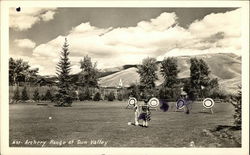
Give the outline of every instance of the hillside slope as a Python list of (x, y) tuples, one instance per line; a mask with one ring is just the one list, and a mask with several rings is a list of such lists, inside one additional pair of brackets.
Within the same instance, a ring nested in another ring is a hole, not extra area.
[[(228, 54), (222, 53), (224, 54), (212, 54), (198, 55), (194, 57), (198, 58), (202, 58), (208, 65), (211, 71), (210, 77), (214, 78), (218, 78), (221, 88), (229, 93), (233, 93), (238, 90), (237, 89), (239, 84), (240, 86), (241, 82), (241, 57), (238, 56), (233, 54)], [(134, 83), (139, 83), (139, 74), (135, 71), (138, 71), (136, 67), (132, 66), (132, 67), (124, 69), (121, 70), (113, 74), (100, 78), (99, 84), (103, 87), (117, 87), (119, 84), (121, 79), (123, 86), (127, 87)], [(190, 56), (179, 56), (178, 58), (177, 56), (178, 63), (178, 67), (180, 71), (178, 75), (179, 78), (188, 78), (190, 75)], [(163, 78), (160, 73), (158, 69), (157, 73), (159, 78), (156, 82), (156, 85), (160, 85), (163, 81)], [(158, 68), (159, 68), (160, 68), (160, 64), (158, 64)]]

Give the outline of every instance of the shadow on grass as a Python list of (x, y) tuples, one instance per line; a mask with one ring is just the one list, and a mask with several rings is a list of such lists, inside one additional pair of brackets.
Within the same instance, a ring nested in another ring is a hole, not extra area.
[(235, 126), (223, 125), (219, 125), (212, 131), (220, 131), (224, 129), (232, 130), (233, 131), (237, 130), (241, 130), (241, 127), (239, 126)]
[(198, 113), (209, 114), (209, 115), (213, 114), (209, 111), (199, 111), (201, 112), (196, 112)]

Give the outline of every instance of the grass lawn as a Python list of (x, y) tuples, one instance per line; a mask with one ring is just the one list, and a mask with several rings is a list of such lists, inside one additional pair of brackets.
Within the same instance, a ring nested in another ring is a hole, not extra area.
[(220, 143), (222, 147), (235, 147), (234, 145), (225, 141), (216, 140), (203, 134), (203, 129), (210, 129), (214, 128), (218, 125), (233, 125), (233, 116), (234, 111), (233, 106), (229, 103), (216, 103), (214, 107), (214, 114), (209, 113), (209, 110), (203, 111), (202, 103), (198, 102), (194, 103), (190, 114), (186, 114), (183, 112), (175, 112), (174, 103), (170, 103), (170, 109), (166, 112), (152, 110), (151, 120), (148, 128), (136, 126), (129, 126), (127, 122), (133, 122), (134, 114), (133, 110), (129, 109), (125, 109), (127, 102), (113, 101), (115, 102), (100, 101), (98, 102), (89, 101), (85, 102), (74, 102), (71, 107), (54, 107), (52, 103), (48, 103), (48, 106), (40, 106), (35, 103), (21, 103), (9, 105), (10, 119), (9, 138), (10, 136), (10, 146), (41, 147), (101, 147), (189, 147), (191, 141), (193, 141), (196, 147), (210, 147), (212, 143)]

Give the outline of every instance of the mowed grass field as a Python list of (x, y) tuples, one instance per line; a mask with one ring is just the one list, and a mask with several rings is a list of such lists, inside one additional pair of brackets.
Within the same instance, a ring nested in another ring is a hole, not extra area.
[(128, 125), (128, 122), (134, 122), (134, 113), (132, 109), (126, 109), (127, 102), (122, 102), (116, 101), (112, 102), (102, 101), (97, 102), (89, 101), (84, 102), (74, 102), (71, 107), (54, 107), (52, 103), (48, 103), (48, 106), (40, 106), (35, 103), (27, 103), (9, 104), (9, 110), (10, 114), (9, 119), (10, 124), (9, 129), (10, 146), (19, 147), (92, 147), (189, 147), (192, 140), (196, 147), (209, 147), (211, 143), (220, 143), (222, 147), (235, 147), (224, 142), (218, 141), (214, 141), (214, 139), (203, 134), (203, 129), (211, 129), (219, 125), (233, 125), (233, 116), (234, 111), (233, 106), (229, 103), (215, 103), (214, 109), (214, 114), (211, 114), (209, 110), (202, 111), (203, 107), (201, 102), (197, 102), (193, 103), (191, 113), (187, 114), (181, 111), (175, 113), (175, 103), (169, 103), (169, 110), (166, 112), (152, 110), (151, 119), (148, 129), (138, 126)]

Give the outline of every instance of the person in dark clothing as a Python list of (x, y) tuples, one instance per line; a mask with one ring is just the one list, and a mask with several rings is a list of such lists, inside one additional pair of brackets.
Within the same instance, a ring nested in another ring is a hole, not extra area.
[(151, 119), (151, 113), (149, 108), (148, 103), (151, 97), (152, 96), (147, 95), (145, 99), (144, 100), (144, 105), (140, 106), (140, 114), (138, 119), (143, 121), (142, 124), (143, 127), (148, 127), (148, 123)]

